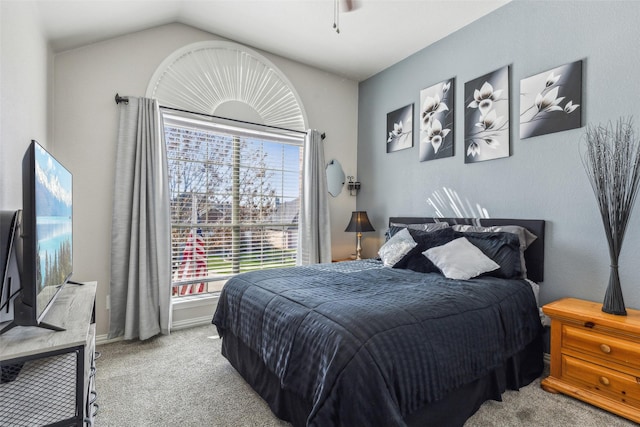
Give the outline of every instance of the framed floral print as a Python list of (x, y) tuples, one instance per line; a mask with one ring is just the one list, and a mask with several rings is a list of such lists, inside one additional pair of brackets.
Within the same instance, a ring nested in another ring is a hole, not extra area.
[(387, 146), (386, 151), (389, 153), (404, 149), (413, 147), (413, 104), (410, 104), (387, 114)]
[(522, 139), (581, 127), (582, 83), (582, 61), (577, 61), (529, 77), (520, 81), (520, 138)]
[(510, 156), (510, 141), (509, 118), (510, 104), (509, 95), (509, 65), (465, 83), (465, 163), (472, 163), (506, 157)]
[(419, 157), (421, 162), (431, 160), (454, 156), (454, 78), (444, 81), (420, 91), (420, 124)]

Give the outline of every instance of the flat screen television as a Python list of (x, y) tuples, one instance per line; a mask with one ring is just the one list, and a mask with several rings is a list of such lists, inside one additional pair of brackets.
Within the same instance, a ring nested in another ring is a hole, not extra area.
[(20, 277), (20, 292), (14, 301), (14, 318), (11, 324), (4, 328), (1, 333), (15, 326), (37, 326), (58, 330), (62, 328), (42, 322), (43, 318), (54, 300), (73, 272), (73, 239), (72, 174), (36, 141), (32, 141), (23, 159), (22, 169), (23, 177), (23, 205), (20, 228), (20, 237), (16, 239), (20, 249), (16, 251), (21, 266)]
[(0, 322), (9, 321), (13, 319), (13, 299), (19, 292), (19, 270), (15, 253), (16, 249), (14, 243), (16, 239), (18, 225), (21, 221), (21, 210), (16, 211), (0, 211), (0, 256), (0, 271), (2, 275), (0, 283)]

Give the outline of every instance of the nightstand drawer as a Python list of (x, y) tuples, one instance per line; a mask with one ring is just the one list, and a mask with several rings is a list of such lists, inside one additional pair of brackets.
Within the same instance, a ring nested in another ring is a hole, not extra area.
[(626, 374), (568, 356), (562, 355), (562, 379), (569, 382), (587, 389), (593, 392), (620, 402), (636, 407), (640, 406), (640, 378)]
[(635, 342), (614, 337), (596, 332), (590, 329), (583, 329), (564, 324), (562, 330), (562, 348), (569, 348), (587, 353), (610, 361), (617, 362), (630, 367), (640, 369), (640, 343)]
[(551, 344), (550, 375), (541, 381), (541, 386), (547, 391), (569, 395), (634, 421), (640, 424), (640, 310), (627, 309), (627, 316), (616, 316), (602, 311), (602, 304), (573, 298), (566, 298), (544, 305), (543, 312), (551, 317)]

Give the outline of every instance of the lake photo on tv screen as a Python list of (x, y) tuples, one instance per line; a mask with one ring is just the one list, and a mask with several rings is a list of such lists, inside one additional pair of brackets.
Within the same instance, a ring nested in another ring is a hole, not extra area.
[(37, 268), (36, 278), (39, 290), (48, 287), (54, 288), (64, 282), (72, 272), (72, 174), (43, 149), (36, 144), (35, 159), (35, 200), (36, 204)]

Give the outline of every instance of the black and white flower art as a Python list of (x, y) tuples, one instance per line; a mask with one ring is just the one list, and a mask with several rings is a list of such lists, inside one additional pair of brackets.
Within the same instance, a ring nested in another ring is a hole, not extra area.
[(520, 138), (527, 138), (581, 127), (582, 83), (582, 61), (576, 61), (521, 80), (520, 85)]
[(420, 103), (421, 107), (420, 112), (420, 148), (419, 157), (421, 162), (431, 160), (454, 156), (454, 110), (453, 106), (454, 98), (454, 79), (449, 79), (420, 91)]
[(387, 114), (387, 153), (413, 147), (413, 104), (410, 104)]
[(499, 158), (508, 157), (510, 153), (509, 108), (509, 66), (505, 67), (465, 83), (465, 163), (472, 163)]

